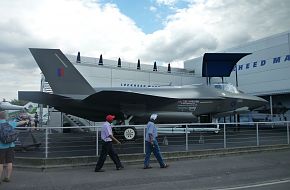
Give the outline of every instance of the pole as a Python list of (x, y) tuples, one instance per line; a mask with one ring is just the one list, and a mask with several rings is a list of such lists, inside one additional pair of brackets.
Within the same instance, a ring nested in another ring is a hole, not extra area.
[[(42, 128), (43, 124), (43, 104), (39, 104), (39, 127)], [(44, 90), (44, 83), (45, 79), (43, 74), (41, 74), (41, 78), (40, 91), (43, 92)]]
[(45, 158), (48, 158), (48, 126), (46, 126), (45, 129)]
[(270, 105), (270, 110), (271, 116), (270, 119), (271, 117), (272, 129), (274, 127), (272, 121), (273, 123), (273, 106), (272, 95), (270, 95), (270, 103), (269, 101)]
[(99, 143), (98, 132), (98, 127), (96, 127), (96, 155), (97, 157), (99, 155), (98, 150), (99, 144), (98, 141)]
[(186, 151), (188, 151), (188, 125), (186, 125), (186, 136), (185, 134), (186, 138)]
[(287, 140), (288, 146), (290, 144), (289, 135), (289, 123), (287, 121)]
[(224, 148), (228, 147), (226, 145), (226, 124), (224, 124)]
[(145, 148), (145, 141), (146, 135), (145, 126), (143, 126), (143, 153), (145, 154), (146, 149)]
[(256, 123), (256, 132), (257, 146), (261, 145), (260, 144), (259, 139), (259, 132), (258, 127), (258, 123)]

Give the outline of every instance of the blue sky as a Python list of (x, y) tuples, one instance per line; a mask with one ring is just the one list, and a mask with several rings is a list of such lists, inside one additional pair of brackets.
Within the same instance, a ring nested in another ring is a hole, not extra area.
[(129, 17), (133, 20), (134, 20), (137, 26), (141, 28), (143, 32), (147, 34), (152, 33), (163, 28), (164, 26), (164, 22), (165, 22), (168, 15), (175, 14), (176, 11), (187, 7), (188, 3), (189, 2), (183, 1), (177, 1), (173, 3), (168, 5), (164, 3), (158, 3), (157, 1), (153, 0), (103, 0), (99, 1), (103, 4), (110, 3), (116, 4), (117, 6), (123, 14)]

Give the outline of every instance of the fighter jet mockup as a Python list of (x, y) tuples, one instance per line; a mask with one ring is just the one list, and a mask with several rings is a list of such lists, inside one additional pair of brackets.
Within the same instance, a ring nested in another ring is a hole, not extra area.
[(158, 118), (160, 123), (167, 123), (190, 122), (196, 121), (197, 117), (204, 114), (210, 114), (214, 117), (218, 115), (233, 113), (243, 110), (250, 110), (264, 105), (267, 103), (264, 99), (239, 92), (234, 86), (231, 86), (233, 90), (227, 91), (224, 89), (218, 89), (210, 86), (202, 85), (168, 86), (162, 86), (157, 88), (151, 87), (142, 87), (138, 88), (130, 87), (119, 87), (93, 88), (68, 59), (59, 49), (46, 49), (30, 48), (31, 53), (42, 71), (46, 80), (50, 85), (53, 91), (53, 94), (43, 92), (19, 91), (19, 99), (52, 106), (59, 111), (77, 116), (93, 121), (103, 121), (107, 114), (114, 114), (120, 119), (133, 118), (132, 121), (136, 124), (141, 124), (147, 122), (148, 118), (151, 113), (158, 113)]

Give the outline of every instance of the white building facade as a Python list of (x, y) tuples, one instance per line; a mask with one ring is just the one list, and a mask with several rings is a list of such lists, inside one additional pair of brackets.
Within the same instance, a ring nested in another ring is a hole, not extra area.
[[(224, 82), (228, 82), (236, 85), (236, 76), (237, 78), (237, 83), (239, 90), (249, 94), (261, 96), (269, 101), (269, 111), (273, 120), (285, 120), (285, 117), (290, 119), (290, 112), (288, 111), (290, 108), (290, 38), (290, 32), (287, 32), (275, 35), (255, 41), (251, 42), (221, 52), (224, 53), (253, 53), (250, 55), (246, 56), (239, 61), (229, 77), (224, 78)], [(197, 75), (201, 76), (202, 66), (202, 57), (190, 60), (184, 62), (184, 68), (189, 70), (194, 69), (196, 74)], [(213, 78), (211, 82), (221, 82), (221, 78)], [(272, 117), (280, 117), (276, 119)]]
[(195, 75), (193, 70), (189, 71), (185, 69), (177, 68), (171, 68), (170, 72), (168, 72), (168, 67), (164, 66), (157, 66), (157, 71), (153, 71), (153, 65), (149, 65), (141, 64), (139, 69), (137, 69), (137, 63), (122, 62), (120, 67), (118, 67), (118, 62), (111, 60), (103, 59), (103, 64), (99, 65), (99, 58), (81, 57), (81, 62), (77, 63), (76, 60), (76, 56), (66, 55), (78, 70), (82, 74), (92, 87), (96, 88), (99, 87), (140, 87), (152, 87), (165, 86), (169, 85), (174, 86), (186, 85), (196, 83), (200, 84), (203, 80), (202, 77)]

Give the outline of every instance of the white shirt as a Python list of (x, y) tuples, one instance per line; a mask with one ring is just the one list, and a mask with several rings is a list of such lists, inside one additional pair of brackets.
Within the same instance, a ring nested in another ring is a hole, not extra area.
[(112, 141), (112, 139), (108, 136), (113, 135), (112, 132), (112, 128), (111, 124), (107, 121), (103, 124), (101, 132), (101, 137), (103, 141), (108, 142)]

